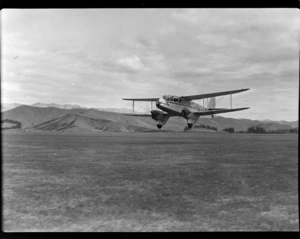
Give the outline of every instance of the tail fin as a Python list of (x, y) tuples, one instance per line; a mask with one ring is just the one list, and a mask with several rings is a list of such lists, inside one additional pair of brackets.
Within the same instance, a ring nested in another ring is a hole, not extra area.
[(217, 98), (213, 97), (209, 99), (208, 106), (209, 109), (214, 109), (216, 105), (216, 99)]

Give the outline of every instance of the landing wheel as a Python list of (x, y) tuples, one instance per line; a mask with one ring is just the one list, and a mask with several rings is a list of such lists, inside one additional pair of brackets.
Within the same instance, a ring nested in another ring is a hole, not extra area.
[(193, 126), (193, 124), (188, 123), (188, 127), (190, 130)]
[(157, 123), (157, 128), (160, 129), (162, 128), (162, 125), (158, 124)]

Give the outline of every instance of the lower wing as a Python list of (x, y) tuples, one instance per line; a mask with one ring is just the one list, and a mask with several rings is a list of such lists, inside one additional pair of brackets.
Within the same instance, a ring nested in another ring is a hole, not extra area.
[[(248, 107), (244, 107), (242, 108), (226, 109), (227, 108), (211, 109), (207, 110), (209, 111), (193, 112), (193, 114), (201, 116), (210, 115), (218, 114), (222, 113), (226, 113), (231, 112), (245, 110), (250, 108)], [(145, 114), (141, 114), (127, 113), (123, 113), (123, 115), (132, 116), (137, 116), (148, 117), (153, 115), (151, 113)], [(169, 115), (169, 114), (165, 112), (160, 112), (165, 115)], [(171, 114), (170, 116), (172, 116)]]
[(216, 114), (225, 113), (231, 112), (245, 110), (250, 108), (248, 107), (243, 107), (243, 108), (227, 109), (215, 109), (207, 111), (199, 112), (192, 112), (196, 115), (203, 116), (208, 115), (212, 115)]
[(149, 114), (141, 114), (127, 113), (122, 113), (123, 115), (132, 116), (142, 116), (146, 117), (151, 116), (150, 112)]
[[(140, 116), (145, 117), (152, 116), (152, 114), (150, 113), (143, 113), (145, 114), (139, 113), (122, 113), (123, 115), (132, 116)], [(167, 115), (172, 116), (167, 113), (162, 111), (156, 111), (160, 113), (159, 114), (163, 115)]]

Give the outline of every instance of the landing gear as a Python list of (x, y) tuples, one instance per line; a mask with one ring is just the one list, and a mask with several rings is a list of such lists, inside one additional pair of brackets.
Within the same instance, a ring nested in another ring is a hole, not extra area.
[(161, 124), (157, 124), (157, 128), (160, 129), (162, 128), (162, 125)]
[(193, 124), (188, 123), (188, 127), (190, 130), (193, 126)]

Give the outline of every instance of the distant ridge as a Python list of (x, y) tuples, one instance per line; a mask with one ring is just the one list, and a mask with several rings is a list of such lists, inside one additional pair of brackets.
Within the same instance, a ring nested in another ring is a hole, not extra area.
[(283, 121), (285, 120), (277, 121), (272, 120), (264, 119), (266, 120), (261, 120), (261, 122), (266, 123), (277, 123), (285, 125), (288, 125), (295, 128), (298, 127), (298, 121)]
[(15, 103), (1, 103), (1, 112), (9, 110), (17, 107), (22, 105), (23, 104)]
[(231, 127), (235, 129), (235, 131), (247, 131), (248, 128), (254, 126), (262, 127), (263, 128), (267, 131), (271, 131), (281, 129), (292, 129), (293, 127), (289, 125), (285, 124), (281, 124), (276, 121), (266, 123), (258, 120), (243, 119), (227, 118), (220, 116), (212, 118), (200, 118), (197, 124), (204, 124), (216, 127), (220, 130), (220, 129), (231, 128)]
[(36, 103), (31, 106), (40, 107), (44, 107), (42, 108), (50, 107), (54, 107), (64, 109), (69, 109), (82, 108), (86, 108), (79, 105), (67, 104), (60, 105), (62, 104), (50, 103)]
[[(69, 104), (65, 104), (47, 103), (41, 103), (39, 102), (28, 106), (40, 107), (41, 108), (54, 107), (62, 109), (74, 109), (79, 108), (84, 109), (88, 109), (87, 107), (79, 106), (81, 105)], [(124, 108), (96, 108), (97, 110), (102, 111), (114, 112), (121, 113), (132, 113), (132, 109)], [(13, 103), (2, 103), (1, 112), (7, 111), (22, 105), (26, 105), (25, 104)]]
[[(97, 110), (102, 111), (112, 112), (121, 113), (132, 113), (132, 109), (124, 108), (96, 108)], [(139, 112), (135, 111), (135, 113), (141, 113), (143, 112)]]
[[(127, 116), (116, 112), (102, 111), (93, 108), (89, 109), (85, 108), (79, 108), (65, 109), (54, 107), (38, 107), (25, 105), (21, 105), (13, 109), (3, 112), (2, 113), (2, 120), (11, 120), (21, 122), (21, 128), (31, 130), (60, 131), (108, 131), (117, 132), (140, 131), (149, 131), (157, 130), (156, 123), (151, 117), (141, 117)], [(294, 122), (283, 122), (283, 124), (279, 123), (276, 121), (263, 121), (244, 119), (224, 118), (226, 117), (217, 116), (213, 118), (202, 117), (198, 120), (197, 125), (201, 125), (213, 127), (220, 131), (221, 131), (227, 128), (234, 128), (235, 131), (247, 131), (248, 127), (256, 126), (264, 128), (265, 131), (288, 130), (293, 129), (294, 126), (288, 125), (288, 123), (299, 126)], [(162, 130), (183, 131), (186, 125), (186, 120), (180, 117), (171, 117), (167, 123)], [(198, 127), (192, 130), (195, 131), (213, 131), (206, 127)]]

